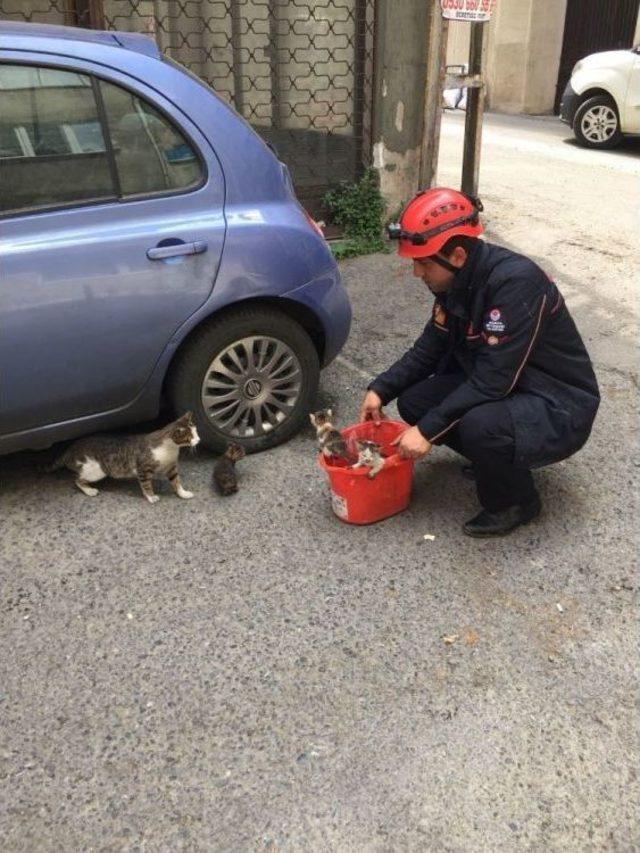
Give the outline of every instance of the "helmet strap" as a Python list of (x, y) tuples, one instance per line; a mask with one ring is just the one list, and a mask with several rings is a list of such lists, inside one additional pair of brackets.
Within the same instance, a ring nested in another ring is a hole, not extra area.
[(433, 254), (435, 255), (428, 256), (430, 260), (439, 265), (453, 274), (457, 274), (460, 270), (460, 268), (453, 265), (446, 259), (437, 254)]

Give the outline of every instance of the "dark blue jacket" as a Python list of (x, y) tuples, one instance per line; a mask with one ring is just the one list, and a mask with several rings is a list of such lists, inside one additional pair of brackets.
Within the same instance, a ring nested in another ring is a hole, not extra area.
[(431, 317), (418, 341), (391, 367), (370, 384), (385, 404), (396, 398), (402, 391), (433, 374), (462, 369), (467, 379), (440, 404), (426, 413), (416, 426), (429, 441), (438, 442), (473, 407), (494, 401), (506, 399), (514, 421), (516, 442), (515, 464), (524, 467), (536, 467), (561, 460), (576, 452), (587, 441), (600, 401), (596, 378), (587, 352), (573, 320), (555, 283), (530, 259), (503, 248), (479, 241), (456, 277), (451, 291), (437, 296)]

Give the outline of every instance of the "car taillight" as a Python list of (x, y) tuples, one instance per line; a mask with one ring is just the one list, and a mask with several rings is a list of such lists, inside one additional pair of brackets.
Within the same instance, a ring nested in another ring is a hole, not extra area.
[(305, 215), (309, 223), (320, 236), (324, 239), (324, 233), (319, 223), (313, 219), (307, 211), (303, 209)]

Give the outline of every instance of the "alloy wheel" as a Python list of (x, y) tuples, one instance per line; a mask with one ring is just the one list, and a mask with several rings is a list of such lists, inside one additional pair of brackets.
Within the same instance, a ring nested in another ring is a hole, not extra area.
[(291, 414), (300, 396), (302, 388), (302, 372), (300, 362), (294, 351), (288, 345), (273, 337), (252, 336), (240, 339), (227, 346), (210, 364), (206, 371), (201, 391), (202, 405), (207, 416), (218, 431), (238, 439), (258, 437), (273, 431)]
[(599, 144), (606, 143), (613, 137), (617, 130), (618, 126), (618, 121), (617, 116), (614, 110), (611, 106), (601, 104), (593, 107), (586, 111), (581, 121), (581, 129), (585, 138), (591, 142)]

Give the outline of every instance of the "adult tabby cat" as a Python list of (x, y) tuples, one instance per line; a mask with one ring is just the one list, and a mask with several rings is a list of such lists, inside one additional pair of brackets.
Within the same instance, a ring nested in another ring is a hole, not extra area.
[(49, 470), (55, 470), (65, 467), (77, 473), (75, 484), (85, 495), (92, 496), (98, 495), (98, 489), (90, 485), (107, 477), (122, 479), (137, 478), (144, 496), (151, 504), (160, 500), (153, 490), (153, 478), (168, 477), (177, 496), (184, 499), (191, 499), (194, 494), (183, 488), (178, 471), (178, 458), (181, 447), (194, 447), (201, 441), (190, 412), (161, 429), (145, 435), (122, 436), (112, 435), (96, 435), (78, 440), (66, 449)]

